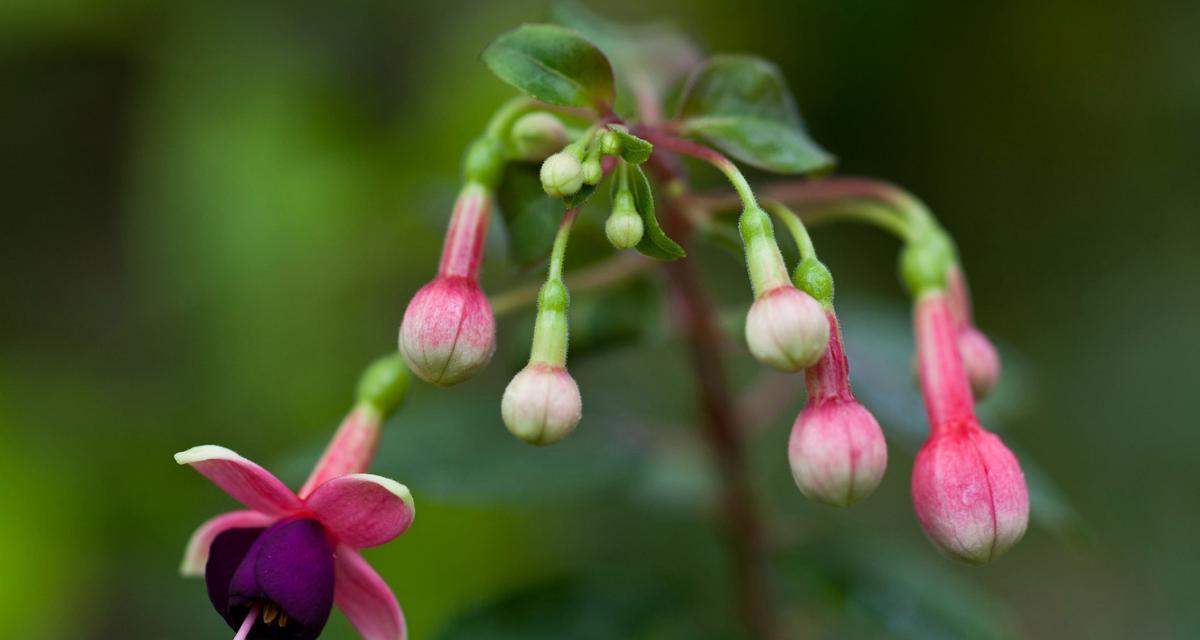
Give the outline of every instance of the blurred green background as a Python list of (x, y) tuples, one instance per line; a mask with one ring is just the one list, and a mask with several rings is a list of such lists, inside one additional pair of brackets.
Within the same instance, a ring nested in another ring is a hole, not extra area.
[[(390, 349), (407, 298), (432, 275), (463, 148), (510, 90), (488, 74), (476, 55), (498, 32), (548, 14), (544, 1), (510, 2), (11, 0), (0, 4), (0, 211), (0, 297), (0, 614), (3, 638), (227, 638), (198, 581), (179, 579), (176, 566), (191, 528), (233, 502), (170, 455), (200, 442), (227, 445), (298, 484), (349, 404), (356, 375), (370, 359)], [(778, 547), (773, 577), (782, 613), (796, 636), (819, 638), (1192, 638), (1200, 636), (1197, 596), (1200, 430), (1191, 408), (1199, 340), (1200, 3), (1169, 0), (1006, 3), (612, 0), (603, 12), (619, 20), (670, 18), (712, 51), (748, 51), (776, 60), (785, 71), (814, 137), (840, 157), (844, 173), (884, 176), (923, 196), (957, 239), (975, 290), (978, 321), (1002, 346), (1007, 370), (983, 415), (1021, 455), (1033, 485), (1034, 521), (1024, 542), (989, 568), (965, 567), (940, 557), (921, 535), (908, 498), (908, 473), (925, 424), (908, 371), (907, 306), (893, 274), (895, 244), (869, 228), (830, 227), (815, 236), (836, 275), (857, 388), (890, 437), (892, 462), (880, 492), (853, 510), (833, 511), (803, 500), (786, 473), (785, 434), (803, 399), (776, 379), (775, 414), (753, 448), (754, 479)], [(560, 447), (533, 450), (510, 437), (499, 422), (498, 398), (528, 346), (528, 313), (500, 322), (501, 349), (485, 375), (449, 391), (415, 384), (408, 405), (388, 424), (376, 470), (411, 486), (420, 514), (408, 535), (366, 555), (395, 589), (416, 638), (738, 638), (736, 618), (704, 451), (693, 441), (696, 412), (686, 359), (662, 318), (660, 282), (655, 277), (612, 294), (576, 295), (572, 364), (587, 407), (580, 430)], [(695, 250), (731, 319), (749, 302), (740, 263), (718, 248)], [(497, 233), (484, 282), (490, 292), (537, 279), (540, 270), (508, 267)], [(569, 268), (602, 256), (602, 218), (592, 213), (573, 242)], [(736, 355), (737, 387), (754, 387), (761, 368)], [(337, 614), (325, 637), (355, 637)]]

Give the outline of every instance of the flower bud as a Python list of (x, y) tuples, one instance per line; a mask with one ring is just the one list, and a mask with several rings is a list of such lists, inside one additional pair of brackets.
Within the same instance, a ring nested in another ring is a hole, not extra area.
[(541, 160), (560, 150), (567, 142), (567, 132), (563, 123), (555, 116), (547, 112), (537, 111), (522, 116), (512, 125), (511, 132), (512, 145), (517, 157), (524, 160)]
[(598, 157), (589, 157), (582, 165), (583, 182), (588, 185), (597, 185), (603, 177), (603, 169), (600, 161)]
[(875, 418), (856, 400), (850, 387), (848, 365), (836, 316), (830, 308), (826, 313), (830, 328), (828, 347), (819, 361), (805, 372), (808, 400), (794, 424), (789, 440), (788, 457), (793, 476), (802, 493), (811, 499), (832, 506), (845, 507), (867, 497), (878, 487), (887, 466), (887, 449), (883, 434)]
[(627, 192), (618, 192), (614, 202), (614, 208), (607, 220), (605, 226), (606, 234), (610, 242), (618, 249), (628, 249), (634, 247), (641, 241), (644, 231), (644, 223), (634, 207), (632, 200), (632, 195)]
[(543, 163), (540, 170), (540, 177), (544, 191), (547, 195), (558, 198), (570, 196), (578, 192), (582, 186), (584, 181), (583, 168), (578, 158), (569, 153), (559, 152), (548, 157)]
[(495, 320), (488, 300), (474, 280), (452, 276), (440, 276), (419, 290), (407, 307), (400, 330), (399, 347), (409, 367), (416, 375), (429, 382), (444, 386), (456, 384), (474, 375), (489, 362), (495, 349)]
[(974, 397), (978, 399), (988, 395), (997, 382), (1000, 371), (1000, 360), (996, 349), (988, 338), (979, 330), (971, 325), (958, 332), (957, 344)]
[(622, 142), (618, 135), (613, 130), (606, 130), (600, 135), (599, 142), (599, 149), (602, 154), (608, 156), (615, 156), (621, 154), (622, 150)]
[(1023, 473), (1016, 458), (997, 436), (984, 430), (976, 423), (968, 423), (959, 428), (942, 431), (932, 437), (922, 448), (915, 461), (912, 482), (912, 493), (915, 510), (927, 536), (936, 546), (953, 557), (974, 564), (984, 564), (993, 560), (1021, 539), (1028, 523), (1029, 500)]
[(821, 403), (807, 407), (802, 411), (794, 424), (789, 441), (789, 461), (795, 481), (804, 495), (823, 504), (840, 507), (848, 506), (870, 495), (879, 485), (887, 465), (887, 449), (883, 435), (875, 418), (858, 401)]
[(825, 352), (830, 333), (830, 327), (821, 305), (809, 295), (790, 285), (784, 285), (764, 292), (755, 300), (748, 313), (745, 330), (746, 339), (751, 352), (759, 361), (781, 370), (794, 372), (815, 364)]
[(558, 442), (574, 430), (582, 416), (582, 400), (577, 384), (564, 367), (533, 362), (520, 371), (511, 381), (504, 392), (501, 409), (503, 421), (510, 432), (519, 438), (531, 444), (546, 445)]

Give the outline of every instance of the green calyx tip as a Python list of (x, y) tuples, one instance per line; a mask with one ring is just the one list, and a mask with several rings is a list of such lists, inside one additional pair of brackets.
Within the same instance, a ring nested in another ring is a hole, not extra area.
[(834, 292), (834, 283), (832, 275), (826, 265), (816, 258), (807, 258), (799, 262), (793, 274), (793, 282), (796, 287), (810, 295), (825, 307), (830, 308), (833, 302)]
[(500, 139), (486, 136), (476, 140), (469, 146), (465, 156), (463, 173), (466, 180), (479, 183), (489, 188), (495, 188), (499, 182), (505, 166), (504, 144)]
[(371, 405), (385, 418), (394, 412), (403, 404), (410, 384), (410, 375), (401, 354), (397, 352), (380, 358), (369, 365), (360, 378), (358, 383), (356, 395), (358, 403)]

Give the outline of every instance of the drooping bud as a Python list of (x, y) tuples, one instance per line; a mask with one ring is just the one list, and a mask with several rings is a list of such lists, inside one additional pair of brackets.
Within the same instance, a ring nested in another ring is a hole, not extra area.
[(789, 284), (761, 293), (751, 307), (747, 317), (745, 335), (750, 351), (759, 361), (784, 371), (794, 372), (812, 366), (818, 362), (826, 350), (830, 334), (830, 328), (821, 305), (809, 295)]
[(616, 156), (622, 153), (622, 143), (620, 137), (612, 130), (606, 129), (601, 134), (599, 140), (599, 149), (602, 154), (608, 156)]
[(582, 165), (583, 182), (588, 185), (597, 185), (603, 177), (603, 170), (600, 159), (597, 154), (585, 160)]
[(613, 209), (605, 224), (606, 235), (613, 246), (619, 249), (628, 249), (634, 247), (641, 241), (644, 231), (644, 224), (641, 217), (636, 210), (632, 194), (627, 190), (618, 191), (614, 198)]
[(876, 419), (857, 401), (850, 388), (848, 366), (843, 347), (841, 333), (834, 313), (830, 310), (827, 315), (831, 330), (828, 347), (818, 363), (806, 371), (808, 394), (806, 405), (795, 422), (789, 440), (788, 456), (793, 476), (802, 493), (811, 499), (832, 506), (845, 507), (867, 497), (878, 487), (887, 466), (886, 442)]
[(1029, 499), (1023, 473), (1016, 458), (997, 436), (984, 430), (977, 424), (966, 424), (931, 438), (922, 448), (915, 461), (912, 482), (914, 507), (925, 533), (934, 544), (953, 557), (974, 564), (988, 563), (1016, 544), (1024, 534), (1028, 523)]
[(953, 312), (945, 291), (930, 288), (921, 294), (916, 302), (915, 321), (921, 385), (931, 426), (931, 435), (915, 460), (912, 484), (914, 506), (923, 528), (931, 541), (951, 556), (977, 565), (989, 562), (1012, 546), (1022, 537), (1028, 523), (1029, 497), (1023, 474), (1015, 457), (996, 436), (984, 430), (978, 423), (955, 332)]
[(540, 177), (544, 191), (547, 195), (557, 198), (565, 197), (578, 193), (584, 182), (584, 174), (580, 159), (570, 152), (559, 152), (548, 157), (543, 163), (540, 170)]
[(563, 148), (567, 141), (567, 131), (565, 125), (555, 116), (542, 110), (523, 115), (512, 125), (511, 132), (512, 147), (517, 157), (527, 161), (544, 159)]
[(830, 328), (821, 304), (792, 284), (775, 240), (769, 216), (759, 208), (748, 208), (743, 212), (739, 222), (751, 284), (756, 297), (748, 313), (745, 330), (746, 338), (750, 351), (759, 361), (785, 371), (797, 371), (815, 364), (825, 351), (829, 338)]
[(1000, 372), (1000, 359), (996, 347), (973, 323), (970, 295), (965, 276), (960, 266), (954, 262), (946, 271), (946, 287), (948, 299), (958, 335), (958, 344), (964, 367), (975, 398), (980, 399), (988, 395), (998, 380)]
[(489, 302), (477, 283), (490, 210), (490, 192), (480, 185), (469, 182), (458, 198), (446, 237), (437, 277), (417, 292), (406, 309), (399, 336), (399, 347), (409, 368), (424, 380), (444, 386), (455, 384), (471, 377), (488, 363), (495, 349), (495, 321)]
[(525, 442), (538, 445), (546, 445), (558, 442), (574, 430), (582, 415), (582, 400), (577, 384), (564, 367), (531, 362), (512, 379), (504, 392), (501, 409), (503, 421), (510, 432)]

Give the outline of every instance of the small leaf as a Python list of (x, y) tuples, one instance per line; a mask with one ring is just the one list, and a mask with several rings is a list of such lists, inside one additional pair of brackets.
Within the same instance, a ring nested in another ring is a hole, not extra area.
[(805, 173), (826, 170), (832, 167), (835, 159), (808, 137), (783, 77), (775, 65), (759, 58), (745, 55), (723, 55), (714, 57), (692, 76), (681, 102), (679, 116), (683, 133), (702, 138), (742, 161), (761, 168), (782, 173)]
[(644, 229), (643, 237), (636, 247), (638, 251), (649, 257), (666, 261), (678, 259), (686, 256), (686, 252), (661, 229), (655, 214), (653, 195), (647, 177), (638, 165), (624, 163), (621, 170), (628, 173), (628, 186), (632, 193), (637, 210), (643, 221)]
[(620, 157), (627, 162), (634, 164), (641, 164), (648, 160), (653, 151), (653, 146), (650, 142), (629, 133), (628, 129), (620, 125), (609, 125), (609, 129), (616, 134), (621, 143), (621, 150)]
[(530, 266), (544, 260), (550, 253), (562, 214), (562, 202), (546, 195), (542, 188), (537, 166), (510, 163), (498, 188), (496, 197), (498, 206), (508, 232), (509, 252), (512, 261), (521, 266)]
[(615, 94), (612, 70), (608, 61), (597, 47), (575, 32), (555, 25), (527, 24), (498, 37), (483, 52), (482, 59), (492, 72), (509, 84), (541, 101), (561, 106), (591, 108), (600, 111), (608, 110)]

